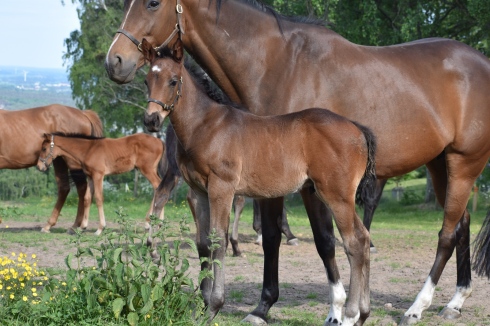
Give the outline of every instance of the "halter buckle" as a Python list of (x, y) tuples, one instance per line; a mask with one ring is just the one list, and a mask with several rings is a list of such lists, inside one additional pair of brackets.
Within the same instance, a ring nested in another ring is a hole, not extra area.
[(176, 11), (177, 13), (182, 14), (183, 12), (183, 8), (181, 4), (177, 4), (176, 7)]

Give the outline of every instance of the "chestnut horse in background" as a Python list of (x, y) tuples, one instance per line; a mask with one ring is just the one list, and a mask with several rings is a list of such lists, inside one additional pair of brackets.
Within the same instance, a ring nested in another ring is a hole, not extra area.
[[(473, 184), (485, 166), (490, 155), (490, 60), (478, 51), (458, 41), (439, 38), (426, 39), (393, 46), (377, 47), (356, 45), (324, 26), (326, 22), (294, 17), (285, 17), (256, 0), (165, 0), (126, 0), (123, 20), (106, 56), (106, 69), (111, 79), (120, 83), (130, 82), (138, 68), (146, 63), (137, 46), (144, 36), (154, 47), (181, 39), (187, 51), (234, 102), (240, 103), (259, 115), (277, 115), (312, 107), (323, 107), (371, 128), (378, 138), (377, 177), (383, 179), (401, 175), (425, 164), (431, 174), (438, 201), (444, 209), (443, 225), (439, 237), (436, 256), (424, 286), (413, 304), (405, 313), (401, 323), (410, 324), (420, 320), (424, 311), (430, 306), (436, 286), (447, 262), (456, 248), (457, 279), (454, 297), (440, 313), (445, 318), (459, 318), (465, 300), (471, 293), (470, 234), (469, 230), (470, 216), (466, 208)], [(277, 226), (263, 227), (264, 267), (264, 280), (260, 302), (247, 319), (258, 324), (265, 323), (266, 315), (279, 296), (277, 261), (280, 249), (275, 240), (280, 232)], [(320, 251), (332, 287), (339, 284), (339, 268), (331, 258), (335, 256), (335, 243), (332, 223), (322, 227), (314, 224), (330, 212), (313, 191), (303, 196), (307, 213), (313, 226), (315, 241), (324, 245)], [(490, 276), (490, 245), (475, 246), (478, 275)], [(263, 220), (268, 215), (279, 217), (282, 213), (283, 198), (260, 201)], [(479, 239), (488, 238), (483, 231)], [(329, 325), (337, 325), (339, 321), (331, 321)]]
[[(103, 207), (103, 176), (128, 172), (135, 168), (139, 169), (142, 175), (146, 177), (155, 191), (161, 180), (157, 172), (160, 164), (165, 164), (165, 144), (158, 138), (145, 134), (136, 134), (116, 139), (86, 136), (77, 134), (66, 134), (58, 133), (45, 134), (37, 164), (39, 170), (46, 171), (55, 159), (62, 158), (70, 169), (81, 169), (89, 178), (89, 187), (84, 198), (85, 212), (80, 228), (87, 228), (91, 202), (94, 195), (98, 210), (99, 218), (99, 226), (95, 234), (99, 235), (106, 225)], [(149, 211), (146, 217), (146, 222), (149, 223), (149, 216), (153, 210), (155, 198), (153, 198)]]
[[(58, 104), (15, 111), (0, 110), (0, 169), (17, 169), (28, 168), (36, 165), (40, 152), (44, 134), (56, 132), (72, 132), (99, 137), (103, 135), (103, 125), (97, 114), (90, 110), (82, 110)], [(55, 225), (70, 190), (70, 184), (67, 164), (61, 159), (57, 159), (52, 162), (58, 189), (58, 196), (55, 206), (47, 223), (40, 231), (49, 232), (50, 228)], [(86, 177), (80, 169), (70, 170), (70, 175), (76, 186), (79, 199), (77, 214), (73, 227), (79, 227), (83, 218), (84, 210), (83, 200), (87, 187)]]
[[(343, 325), (351, 326), (370, 310), (369, 276), (369, 234), (357, 215), (355, 206), (356, 200), (361, 203), (365, 188), (373, 185), (375, 178), (375, 137), (368, 129), (325, 109), (314, 108), (279, 116), (261, 117), (235, 107), (218, 103), (212, 100), (184, 68), (183, 61), (184, 50), (180, 39), (175, 43), (173, 49), (164, 48), (158, 52), (144, 39), (142, 45), (142, 50), (151, 67), (145, 81), (149, 91), (148, 106), (145, 116), (145, 125), (152, 131), (158, 131), (167, 115), (179, 140), (177, 159), (182, 176), (197, 196), (196, 216), (197, 230), (196, 234), (199, 256), (210, 260), (202, 261), (201, 269), (214, 269), (214, 278), (205, 278), (200, 285), (211, 319), (215, 316), (224, 303), (224, 262), (228, 239), (228, 232), (231, 206), (235, 195), (242, 195), (254, 198), (275, 198), (295, 191), (308, 192), (314, 187), (318, 196), (333, 212), (351, 268), (349, 294)], [(220, 246), (211, 253), (208, 235), (215, 231)], [(335, 313), (326, 318), (339, 320), (343, 306), (336, 306)], [(262, 220), (274, 225), (277, 221), (270, 216), (263, 216)], [(257, 164), (259, 158), (265, 159), (265, 164)], [(209, 263), (217, 260), (221, 263)], [(343, 305), (345, 298), (340, 298)]]

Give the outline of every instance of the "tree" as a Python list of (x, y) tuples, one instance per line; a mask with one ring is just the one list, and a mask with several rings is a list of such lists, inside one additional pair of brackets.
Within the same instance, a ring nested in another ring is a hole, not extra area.
[(82, 109), (92, 109), (97, 112), (103, 121), (106, 135), (117, 137), (126, 134), (131, 134), (143, 130), (143, 116), (142, 112), (146, 107), (146, 88), (143, 81), (146, 74), (142, 69), (138, 73), (134, 82), (126, 85), (118, 85), (109, 79), (104, 68), (104, 62), (106, 53), (123, 16), (123, 1), (117, 0), (72, 0), (79, 3), (78, 12), (81, 26), (80, 30), (73, 31), (65, 42), (67, 51), (63, 58), (68, 65), (69, 77), (72, 89), (72, 95), (78, 107)]

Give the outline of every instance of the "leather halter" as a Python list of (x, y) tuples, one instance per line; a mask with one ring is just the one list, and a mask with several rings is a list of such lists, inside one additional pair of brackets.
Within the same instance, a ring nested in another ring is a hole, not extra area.
[(147, 99), (147, 102), (153, 102), (159, 105), (166, 111), (172, 112), (178, 99), (182, 96), (181, 91), (182, 91), (183, 79), (184, 78), (180, 77), (179, 82), (177, 93), (173, 101), (170, 105), (156, 99), (150, 98)]
[[(182, 34), (185, 34), (184, 29), (182, 25), (182, 18), (183, 8), (181, 4), (181, 0), (176, 0), (176, 6), (177, 22), (172, 32), (169, 36), (160, 46), (154, 47), (157, 53), (162, 49), (168, 45), (169, 43), (175, 36), (178, 32), (179, 39), (181, 39)], [(142, 52), (142, 42), (138, 41), (132, 34), (127, 31), (123, 29), (118, 29), (116, 33), (120, 33), (124, 35), (134, 43), (137, 47), (140, 52)]]
[[(54, 135), (51, 135), (50, 150), (48, 154), (44, 159), (40, 157), (39, 156), (39, 161), (40, 161), (44, 164), (46, 168), (49, 168), (50, 164), (47, 163), (48, 159), (53, 157), (54, 141)], [(52, 159), (51, 162), (52, 164)]]

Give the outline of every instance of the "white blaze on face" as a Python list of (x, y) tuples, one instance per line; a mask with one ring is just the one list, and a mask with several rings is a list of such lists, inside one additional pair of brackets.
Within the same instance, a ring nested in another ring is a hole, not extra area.
[(161, 68), (160, 68), (156, 65), (154, 65), (151, 69), (152, 71), (158, 73), (162, 71)]
[[(110, 46), (106, 56), (106, 63), (110, 62), (109, 61), (108, 57), (114, 44), (116, 43), (120, 35), (120, 33), (117, 33), (117, 34)], [(124, 19), (122, 24), (121, 25), (121, 29), (123, 29), (130, 12), (135, 1), (136, 0), (132, 0), (129, 8)]]

